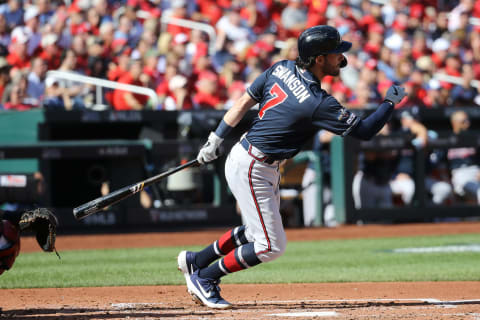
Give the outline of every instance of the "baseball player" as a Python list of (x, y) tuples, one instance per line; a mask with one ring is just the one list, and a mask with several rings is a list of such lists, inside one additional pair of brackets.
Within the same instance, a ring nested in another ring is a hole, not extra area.
[(371, 139), (391, 116), (395, 104), (399, 103), (406, 94), (402, 87), (394, 85), (387, 91), (384, 102), (367, 119), (361, 119), (338, 103), (335, 99), (321, 88), (320, 81), (325, 75), (338, 76), (341, 68), (347, 66), (347, 60), (343, 53), (349, 50), (352, 44), (342, 40), (338, 31), (333, 27), (322, 25), (306, 29), (298, 38), (299, 57), (295, 61), (285, 60), (277, 62), (255, 79), (247, 91), (226, 113), (215, 131), (210, 133), (208, 140), (198, 153), (197, 160), (202, 164), (213, 161), (219, 156), (218, 149), (224, 139), (239, 122), (250, 108), (259, 104), (258, 114), (249, 130), (231, 150), (226, 160), (225, 171), (227, 182), (239, 205), (244, 225), (233, 228), (216, 241), (199, 252), (183, 251), (178, 254), (178, 266), (185, 276), (188, 292), (200, 303), (212, 308), (228, 309), (232, 305), (221, 297), (219, 285), (221, 277), (278, 258), (285, 250), (287, 241), (279, 209), (280, 202), (279, 185), (280, 178), (279, 165), (285, 159), (293, 157), (318, 130), (324, 129), (342, 136), (350, 135), (362, 139)]
[[(480, 168), (478, 164), (478, 155), (477, 150), (473, 147), (461, 147), (459, 148), (452, 148), (448, 149), (447, 156), (448, 161), (451, 171), (451, 181), (454, 188), (454, 192), (459, 195), (474, 199), (480, 204)], [(464, 110), (460, 110), (453, 113), (450, 117), (451, 124), (453, 133), (461, 139), (462, 135), (470, 131), (470, 122), (468, 114)]]

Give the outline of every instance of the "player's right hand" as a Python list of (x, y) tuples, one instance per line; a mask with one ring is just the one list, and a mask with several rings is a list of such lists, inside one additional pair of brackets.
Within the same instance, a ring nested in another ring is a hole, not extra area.
[(223, 139), (219, 137), (213, 132), (211, 132), (209, 136), (207, 141), (200, 150), (197, 156), (197, 160), (200, 164), (204, 164), (212, 161), (218, 158), (220, 154), (218, 150), (219, 147), (223, 141)]
[(385, 100), (391, 101), (394, 104), (398, 104), (406, 95), (405, 89), (403, 87), (395, 85), (392, 85), (387, 91), (385, 98)]

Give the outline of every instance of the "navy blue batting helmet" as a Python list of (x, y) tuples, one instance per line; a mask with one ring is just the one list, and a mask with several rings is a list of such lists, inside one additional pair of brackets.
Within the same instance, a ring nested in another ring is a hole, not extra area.
[(298, 49), (301, 60), (307, 62), (309, 57), (315, 57), (319, 55), (333, 53), (342, 53), (347, 51), (352, 47), (352, 43), (347, 41), (343, 41), (337, 29), (327, 25), (320, 25), (309, 28), (302, 32), (298, 39)]

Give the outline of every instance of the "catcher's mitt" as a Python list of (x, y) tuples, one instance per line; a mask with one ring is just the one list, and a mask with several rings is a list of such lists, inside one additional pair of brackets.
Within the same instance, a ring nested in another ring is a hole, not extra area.
[(58, 222), (57, 217), (49, 210), (45, 208), (37, 208), (39, 209), (31, 210), (27, 211), (22, 214), (19, 222), (19, 226), (22, 231), (26, 230), (34, 232), (36, 236), (37, 241), (42, 249), (43, 250), (49, 252), (55, 251), (56, 229)]

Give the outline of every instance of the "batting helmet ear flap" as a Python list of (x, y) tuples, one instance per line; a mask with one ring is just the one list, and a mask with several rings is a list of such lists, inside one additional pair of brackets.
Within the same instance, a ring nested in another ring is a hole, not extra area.
[(343, 68), (347, 66), (348, 62), (347, 58), (344, 56), (343, 55), (343, 59), (340, 65), (340, 68)]

